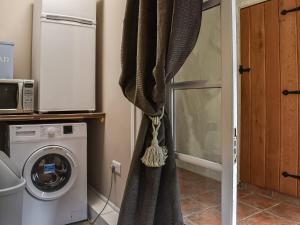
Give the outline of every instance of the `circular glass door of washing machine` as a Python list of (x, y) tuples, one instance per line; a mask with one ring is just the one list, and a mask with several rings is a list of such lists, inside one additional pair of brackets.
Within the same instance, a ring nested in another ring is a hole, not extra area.
[(46, 146), (35, 151), (27, 160), (24, 166), (23, 171), (23, 175), (27, 182), (26, 187), (27, 191), (33, 196), (41, 200), (54, 200), (59, 198), (65, 194), (71, 189), (75, 182), (77, 178), (78, 171), (78, 164), (77, 160), (72, 152), (65, 148), (60, 146), (50, 145), (52, 146)]

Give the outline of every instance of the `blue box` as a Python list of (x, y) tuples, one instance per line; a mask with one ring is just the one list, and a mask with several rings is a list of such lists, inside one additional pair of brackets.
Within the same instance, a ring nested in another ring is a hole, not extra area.
[(13, 79), (13, 55), (14, 43), (8, 42), (1, 42), (0, 40), (0, 79)]

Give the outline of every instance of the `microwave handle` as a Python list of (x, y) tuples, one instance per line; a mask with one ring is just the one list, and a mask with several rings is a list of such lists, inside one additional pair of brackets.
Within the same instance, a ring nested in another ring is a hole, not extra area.
[(22, 98), (23, 88), (23, 84), (24, 83), (20, 82), (18, 84), (18, 92), (16, 97), (17, 99), (17, 108), (18, 112), (20, 110), (22, 110), (22, 105), (23, 103)]

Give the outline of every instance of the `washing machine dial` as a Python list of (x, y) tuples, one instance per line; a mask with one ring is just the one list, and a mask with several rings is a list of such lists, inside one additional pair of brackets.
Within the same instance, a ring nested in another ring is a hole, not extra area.
[(54, 127), (48, 127), (47, 129), (47, 133), (49, 137), (54, 137), (56, 133), (56, 128)]

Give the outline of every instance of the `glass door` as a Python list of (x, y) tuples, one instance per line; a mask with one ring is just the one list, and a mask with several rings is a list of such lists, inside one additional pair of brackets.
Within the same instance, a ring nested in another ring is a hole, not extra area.
[(54, 200), (59, 198), (67, 193), (73, 186), (77, 178), (78, 170), (78, 164), (77, 160), (75, 156), (72, 152), (65, 148), (60, 146), (53, 145), (49, 145), (39, 149), (34, 152), (27, 160), (24, 166), (23, 171), (23, 175), (27, 182), (26, 187), (27, 190), (31, 195), (40, 200)]
[(16, 110), (18, 107), (18, 94), (19, 90), (18, 83), (14, 82), (1, 82), (0, 85), (0, 110)]
[(225, 225), (236, 224), (236, 106), (236, 76), (235, 69), (236, 65), (235, 38), (235, 1), (222, 1), (210, 0), (205, 2), (201, 29), (198, 41), (193, 51), (175, 78), (170, 86), (170, 111), (172, 116), (173, 134), (177, 158), (178, 176), (180, 186), (182, 210), (186, 225), (209, 224), (215, 225), (220, 224)]

